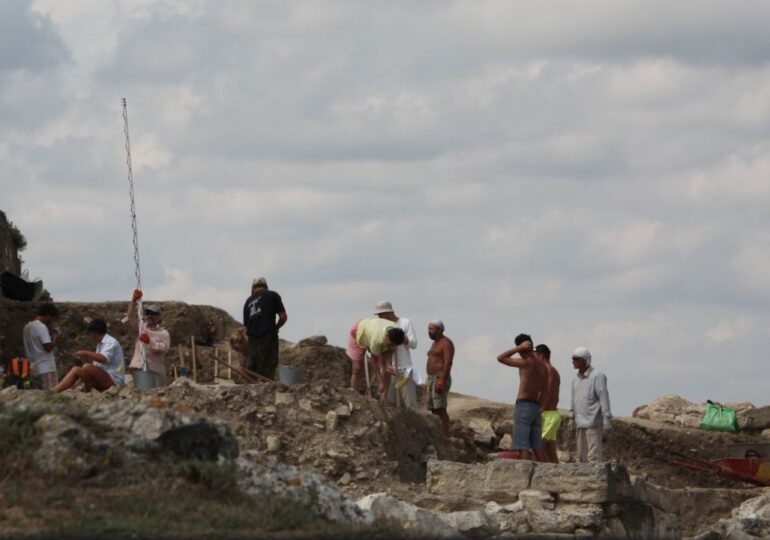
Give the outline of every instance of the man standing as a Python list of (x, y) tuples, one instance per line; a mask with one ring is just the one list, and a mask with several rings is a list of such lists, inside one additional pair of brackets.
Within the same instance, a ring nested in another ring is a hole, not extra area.
[(265, 277), (259, 277), (252, 282), (252, 294), (245, 302), (243, 310), (243, 319), (248, 339), (248, 352), (246, 358), (246, 367), (250, 370), (274, 380), (278, 361), (279, 344), (278, 339), (278, 331), (287, 321), (288, 317), (280, 295), (276, 292), (268, 289)]
[[(372, 358), (372, 363), (380, 378), (381, 384), (386, 383), (385, 379), (386, 375), (385, 371), (381, 368), (389, 363), (393, 352), (398, 346), (404, 343), (404, 331), (388, 320), (373, 317), (360, 320), (350, 329), (346, 353), (352, 363), (351, 388), (360, 393), (366, 352), (368, 351)], [(387, 386), (380, 386), (380, 399), (384, 402), (387, 396), (386, 392)]]
[(25, 325), (23, 329), (23, 339), (25, 355), (30, 362), (33, 388), (49, 390), (59, 383), (55, 359), (54, 349), (60, 341), (60, 333), (55, 330), (51, 332), (51, 325), (59, 316), (58, 310), (53, 303), (44, 303), (39, 306), (36, 318)]
[(591, 354), (586, 347), (578, 347), (572, 354), (573, 367), (577, 370), (577, 376), (572, 383), (571, 411), (573, 411), (576, 430), (578, 462), (603, 462), (603, 435), (611, 430), (611, 415), (606, 376), (591, 367)]
[(87, 325), (86, 332), (96, 345), (95, 351), (79, 350), (74, 354), (79, 360), (89, 359), (93, 363), (73, 367), (53, 389), (54, 392), (61, 392), (72, 387), (81, 380), (83, 384), (83, 392), (90, 392), (93, 387), (101, 393), (113, 386), (117, 386), (121, 388), (125, 385), (124, 378), (125, 368), (123, 351), (118, 341), (107, 333), (107, 323), (101, 319), (94, 319)]
[(132, 359), (129, 365), (130, 372), (143, 369), (142, 347), (145, 349), (147, 361), (147, 369), (153, 372), (157, 378), (160, 386), (165, 386), (167, 383), (165, 358), (171, 343), (169, 332), (161, 326), (161, 308), (157, 305), (151, 305), (143, 309), (144, 321), (144, 328), (140, 329), (137, 308), (137, 302), (142, 296), (142, 291), (136, 289), (133, 294), (126, 316), (123, 320), (137, 336)]
[(518, 459), (532, 459), (531, 453), (535, 453), (538, 460), (544, 459), (541, 449), (542, 445), (541, 401), (547, 392), (548, 375), (545, 366), (534, 357), (532, 339), (528, 334), (519, 334), (515, 339), (515, 347), (500, 354), (497, 359), (500, 363), (519, 369), (520, 381), (514, 412), (513, 441), (513, 451), (518, 455)]
[(547, 375), (547, 383), (545, 395), (541, 397), (543, 456), (544, 460), (553, 463), (558, 463), (558, 458), (556, 446), (557, 433), (561, 422), (561, 416), (557, 408), (558, 406), (560, 386), (560, 376), (558, 372), (552, 365), (550, 361), (551, 352), (548, 346), (544, 344), (540, 344), (535, 349), (535, 357), (546, 367)]
[(397, 392), (406, 407), (416, 411), (417, 405), (417, 395), (416, 391), (417, 385), (421, 382), (413, 366), (409, 349), (417, 349), (417, 340), (413, 325), (408, 318), (400, 317), (396, 315), (390, 302), (384, 301), (375, 305), (375, 314), (380, 318), (393, 322), (405, 332), (404, 342), (395, 349), (393, 356), (394, 372), (395, 376), (388, 388), (387, 398), (389, 403), (395, 404)]
[(436, 319), (430, 322), (428, 326), (428, 335), (433, 342), (427, 354), (428, 355), (426, 370), (428, 376), (427, 395), (427, 406), (430, 412), (438, 416), (442, 425), (442, 430), (445, 438), (449, 437), (450, 420), (447, 412), (448, 394), (451, 387), (451, 371), (455, 351), (453, 341), (444, 335), (445, 327), (443, 321)]

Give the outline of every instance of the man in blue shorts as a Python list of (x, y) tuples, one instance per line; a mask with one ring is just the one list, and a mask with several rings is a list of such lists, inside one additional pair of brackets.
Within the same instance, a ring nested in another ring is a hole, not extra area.
[(519, 459), (532, 459), (536, 458), (541, 461), (545, 461), (542, 449), (541, 399), (546, 394), (548, 378), (548, 374), (544, 365), (535, 357), (533, 347), (532, 338), (526, 334), (519, 334), (515, 339), (515, 347), (501, 354), (497, 358), (500, 363), (519, 369), (520, 381), (514, 412), (513, 443), (513, 450)]

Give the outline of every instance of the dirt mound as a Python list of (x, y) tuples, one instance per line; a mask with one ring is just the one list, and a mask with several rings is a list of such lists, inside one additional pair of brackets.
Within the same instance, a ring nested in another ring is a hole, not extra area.
[(280, 351), (280, 364), (299, 368), (302, 373), (303, 381), (307, 383), (313, 383), (321, 381), (325, 381), (337, 387), (346, 387), (350, 385), (351, 369), (351, 363), (343, 348), (327, 345), (315, 345), (293, 344), (289, 342), (281, 342)]
[[(74, 352), (80, 349), (93, 349), (94, 345), (84, 333), (85, 328), (90, 320), (101, 317), (107, 322), (109, 331), (122, 345), (126, 358), (130, 359), (132, 355), (136, 336), (121, 322), (126, 312), (127, 302), (78, 303), (70, 302), (56, 302), (60, 315), (60, 320), (54, 325), (61, 330), (62, 338), (57, 350), (57, 361), (60, 377), (75, 363)], [(223, 310), (208, 306), (199, 306), (178, 302), (154, 302), (163, 308), (163, 326), (169, 330), (173, 347), (178, 345), (189, 346), (191, 336), (202, 337), (204, 327), (207, 321), (213, 321), (217, 329), (217, 339), (222, 340), (219, 344), (222, 348), (229, 348), (224, 341), (239, 324)], [(5, 336), (1, 361), (5, 361), (12, 357), (24, 354), (22, 335), (23, 326), (35, 317), (40, 303), (12, 301), (0, 298), (0, 334)], [(177, 356), (172, 351), (172, 359)]]

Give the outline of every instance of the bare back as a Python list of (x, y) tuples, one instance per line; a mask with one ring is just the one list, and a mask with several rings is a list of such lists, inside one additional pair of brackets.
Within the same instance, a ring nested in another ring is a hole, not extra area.
[(533, 355), (521, 356), (525, 364), (519, 367), (520, 381), (519, 390), (517, 396), (517, 400), (530, 400), (540, 402), (542, 397), (546, 392), (548, 380), (548, 373), (546, 367)]
[(559, 398), (560, 384), (560, 376), (557, 370), (547, 361), (542, 361), (543, 364), (546, 369), (547, 375), (547, 383), (545, 392), (541, 399), (541, 407), (543, 411), (548, 411), (557, 410)]
[(434, 341), (427, 354), (428, 357), (426, 370), (428, 375), (439, 374), (446, 376), (450, 375), (451, 366), (453, 361), (454, 353), (454, 346), (452, 340), (445, 336), (441, 336), (440, 338)]

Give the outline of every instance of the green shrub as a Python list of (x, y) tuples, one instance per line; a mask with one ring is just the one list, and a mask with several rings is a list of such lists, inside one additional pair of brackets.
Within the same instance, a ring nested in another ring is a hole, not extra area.
[(9, 221), (9, 228), (12, 242), (17, 251), (22, 252), (27, 246), (27, 241), (25, 237), (18, 228), (13, 222)]

